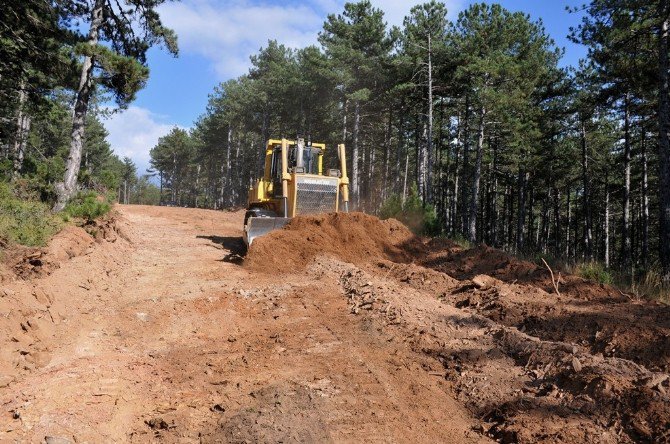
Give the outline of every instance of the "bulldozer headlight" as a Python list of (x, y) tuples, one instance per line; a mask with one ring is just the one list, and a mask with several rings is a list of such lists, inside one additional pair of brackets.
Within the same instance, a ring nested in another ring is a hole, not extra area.
[(333, 177), (340, 177), (341, 173), (339, 169), (328, 169), (328, 176)]

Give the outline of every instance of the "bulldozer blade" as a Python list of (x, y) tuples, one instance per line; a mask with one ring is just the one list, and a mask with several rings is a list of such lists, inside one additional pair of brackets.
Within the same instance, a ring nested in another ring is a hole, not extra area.
[(284, 227), (290, 220), (290, 218), (274, 217), (252, 217), (248, 219), (247, 224), (244, 229), (244, 240), (248, 248), (252, 244), (253, 240), (258, 237), (266, 234), (271, 231)]

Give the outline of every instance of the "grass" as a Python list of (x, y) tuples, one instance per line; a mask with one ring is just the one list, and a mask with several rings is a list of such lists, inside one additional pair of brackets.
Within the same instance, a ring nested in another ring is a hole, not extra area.
[(648, 270), (631, 285), (630, 286), (630, 290), (636, 295), (644, 295), (648, 298), (658, 300), (667, 304), (670, 304), (670, 285), (664, 283), (660, 272), (657, 269), (653, 268)]
[(595, 261), (588, 261), (590, 262), (579, 263), (574, 266), (572, 273), (586, 279), (591, 280), (603, 284), (608, 284), (610, 285), (614, 283), (614, 278), (612, 272), (606, 269), (603, 263)]
[(467, 239), (461, 235), (457, 235), (457, 236), (450, 239), (452, 241), (464, 249), (469, 249), (473, 247), (472, 243)]
[(72, 218), (80, 219), (87, 223), (108, 213), (112, 209), (111, 199), (92, 191), (82, 192), (73, 198), (61, 214), (52, 214), (49, 205), (29, 194), (21, 193), (21, 187), (16, 188), (5, 182), (0, 182), (0, 244), (4, 241), (10, 243), (33, 247), (45, 246), (50, 239)]
[(613, 269), (607, 269), (602, 262), (594, 261), (588, 261), (567, 265), (563, 265), (558, 268), (567, 272), (598, 283), (612, 285), (619, 289), (624, 293), (636, 299), (643, 299), (656, 300), (670, 305), (670, 286), (663, 283), (662, 276), (657, 266), (652, 266), (646, 270), (639, 270), (632, 280), (630, 273)]
[(44, 203), (37, 200), (23, 199), (17, 197), (9, 184), (0, 182), (0, 238), (13, 243), (28, 246), (44, 246), (52, 236), (58, 232), (63, 226), (63, 221), (61, 217), (52, 214), (49, 207)]

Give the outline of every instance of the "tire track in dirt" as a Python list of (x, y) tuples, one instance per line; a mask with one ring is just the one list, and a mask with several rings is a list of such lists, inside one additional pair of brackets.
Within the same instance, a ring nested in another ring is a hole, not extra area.
[[(378, 441), (489, 442), (475, 429), (480, 423), (451, 395), (450, 382), (432, 373), (441, 369), (433, 358), (414, 352), (402, 338), (391, 339), (367, 319), (352, 315), (337, 280), (301, 273), (287, 278), (251, 272), (236, 264), (243, 214), (179, 208), (119, 206), (129, 243), (122, 248), (97, 247), (90, 255), (73, 258), (47, 277), (33, 279), (29, 285), (48, 286), (53, 299), (63, 302), (64, 319), (43, 342), (49, 342), (50, 362), (18, 373), (15, 380), (0, 390), (0, 441), (42, 441), (48, 436), (74, 442), (111, 442)], [(25, 283), (7, 283), (7, 288), (17, 288)]]

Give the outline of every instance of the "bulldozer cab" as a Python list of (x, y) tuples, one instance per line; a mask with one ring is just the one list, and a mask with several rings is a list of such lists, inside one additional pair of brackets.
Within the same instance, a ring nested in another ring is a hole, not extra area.
[[(323, 149), (309, 144), (301, 147), (300, 140), (294, 144), (289, 144), (286, 169), (290, 173), (294, 172), (298, 174), (322, 175), (321, 167), (322, 163)], [(282, 148), (281, 143), (277, 143), (272, 146), (271, 151), (269, 178), (272, 185), (268, 193), (274, 197), (282, 197)]]

